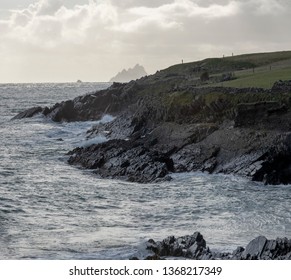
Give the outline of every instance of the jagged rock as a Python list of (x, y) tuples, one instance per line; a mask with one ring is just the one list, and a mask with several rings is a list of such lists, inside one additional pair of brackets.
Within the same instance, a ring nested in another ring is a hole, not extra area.
[(260, 236), (250, 242), (247, 246), (245, 250), (243, 252), (241, 257), (244, 259), (260, 259), (264, 249), (267, 242), (267, 238), (263, 236)]
[(28, 118), (32, 117), (37, 114), (42, 112), (42, 107), (34, 107), (32, 108), (31, 108), (25, 111), (20, 113), (14, 117), (13, 116), (12, 120), (17, 119)]
[(202, 166), (202, 171), (206, 171), (210, 173), (214, 173), (213, 172), (215, 169), (217, 165), (217, 161), (215, 157), (208, 159), (204, 164), (203, 168)]
[(161, 241), (156, 242), (153, 239), (147, 240), (146, 247), (149, 253), (150, 259), (159, 259), (162, 257), (181, 257), (199, 260), (291, 260), (291, 239), (283, 238), (278, 238), (275, 240), (268, 240), (265, 236), (260, 236), (254, 239), (247, 245), (245, 249), (243, 247), (239, 247), (231, 253), (227, 252), (217, 252), (211, 251), (209, 247), (206, 247), (206, 242), (203, 237), (199, 232), (196, 232), (192, 235), (188, 235), (177, 238), (173, 236), (170, 236)]
[(147, 242), (147, 249), (152, 251), (155, 255), (160, 256), (165, 256), (184, 257), (196, 259), (199, 259), (203, 254), (207, 252), (206, 247), (206, 242), (203, 237), (199, 232), (195, 232), (193, 235), (189, 235), (177, 238), (170, 236), (160, 242), (156, 242), (151, 239)]
[(240, 260), (243, 252), (244, 252), (245, 249), (243, 247), (239, 246), (240, 247), (236, 247), (238, 248), (234, 250), (232, 254), (232, 259), (235, 260)]
[(53, 120), (57, 122), (64, 121), (62, 120), (68, 121), (74, 121), (77, 115), (77, 110), (75, 109), (75, 105), (74, 101), (70, 100), (67, 101), (61, 103), (61, 104), (51, 111), (50, 115)]
[(100, 119), (104, 114), (117, 114), (129, 109), (130, 105), (135, 103), (138, 99), (134, 96), (134, 92), (138, 89), (141, 90), (142, 86), (139, 86), (134, 82), (126, 84), (120, 84), (116, 83), (107, 89), (77, 97), (73, 100), (70, 100), (58, 103), (49, 108), (47, 106), (44, 110), (39, 107), (29, 109), (13, 118), (23, 118), (30, 117), (41, 112), (46, 116), (57, 122), (65, 121), (69, 122), (76, 121), (84, 121)]
[(252, 260), (260, 259), (264, 260), (285, 259), (290, 259), (291, 257), (291, 240), (290, 240), (286, 238), (278, 238), (275, 240), (269, 240), (265, 237), (263, 236), (259, 236), (250, 242), (242, 253), (241, 255), (241, 259)]
[(254, 173), (252, 177), (253, 181), (262, 181), (266, 184), (271, 184), (275, 185), (282, 184), (287, 184), (291, 183), (291, 134), (287, 133), (284, 138), (282, 135), (275, 145), (270, 147), (267, 151), (260, 159), (258, 167)]
[(123, 140), (111, 140), (107, 142), (83, 148), (78, 148), (69, 153), (72, 156), (68, 159), (70, 164), (79, 165), (88, 169), (92, 169), (102, 177), (105, 178), (118, 178), (141, 183), (152, 182), (165, 177), (168, 173), (172, 171), (173, 165), (172, 160), (168, 155), (155, 151), (156, 152), (151, 151), (141, 143)]

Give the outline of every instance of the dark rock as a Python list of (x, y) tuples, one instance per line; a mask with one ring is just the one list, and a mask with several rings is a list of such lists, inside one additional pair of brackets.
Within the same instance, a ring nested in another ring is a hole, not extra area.
[(31, 108), (25, 111), (20, 113), (14, 117), (13, 116), (12, 120), (17, 119), (28, 118), (32, 117), (37, 114), (42, 112), (42, 107), (34, 107), (32, 108)]
[(275, 185), (282, 184), (291, 184), (291, 134), (288, 133), (285, 137), (280, 137), (276, 145), (270, 147), (266, 153), (260, 158), (260, 166), (253, 175), (252, 178), (255, 181), (262, 181), (266, 184), (271, 184)]
[(236, 247), (238, 248), (234, 250), (232, 254), (232, 259), (239, 260), (241, 259), (242, 253), (243, 253), (245, 249), (244, 248), (239, 246), (240, 247)]
[(263, 251), (267, 242), (267, 241), (266, 237), (262, 236), (260, 236), (250, 242), (247, 246), (245, 250), (243, 251), (242, 256), (243, 259), (252, 259), (252, 260), (256, 259), (260, 259), (260, 258), (263, 253)]
[(61, 104), (62, 105), (56, 108), (51, 112), (51, 119), (57, 122), (64, 121), (71, 121), (75, 120), (75, 116), (77, 115), (77, 112), (74, 106), (74, 102), (71, 100), (61, 103)]
[[(136, 102), (136, 98), (134, 94), (137, 89), (136, 83), (132, 82), (133, 83), (124, 84), (114, 83), (110, 88), (78, 97), (73, 100), (57, 103), (53, 106), (49, 108), (45, 108), (42, 113), (46, 116), (57, 122), (66, 121), (70, 122), (73, 121), (83, 121), (100, 119), (105, 114), (114, 114), (119, 113), (129, 108), (130, 105)], [(22, 113), (15, 117), (20, 118), (30, 117), (32, 113), (35, 114), (36, 108), (32, 108)], [(41, 112), (42, 108), (37, 107), (37, 113)], [(140, 85), (138, 87), (140, 91), (143, 86)]]
[(208, 159), (204, 164), (203, 168), (202, 166), (202, 171), (206, 171), (210, 173), (213, 173), (215, 169), (215, 168), (217, 165), (217, 161), (215, 157)]
[(245, 103), (238, 104), (236, 112), (235, 123), (235, 127), (252, 127), (250, 126), (262, 127), (270, 129), (277, 129), (282, 126), (287, 128), (290, 125), (285, 122), (281, 124), (280, 121), (282, 119), (281, 115), (287, 113), (287, 107), (277, 102), (271, 101), (267, 102)]
[(284, 81), (280, 80), (276, 82), (275, 82), (272, 88), (272, 91), (277, 92), (291, 92), (291, 80)]
[(202, 260), (291, 260), (291, 239), (283, 238), (278, 238), (275, 240), (269, 240), (263, 236), (259, 236), (250, 242), (245, 249), (243, 247), (239, 247), (231, 253), (227, 252), (217, 252), (211, 251), (209, 247), (206, 247), (206, 242), (203, 237), (199, 232), (196, 232), (192, 235), (188, 235), (177, 238), (173, 236), (168, 237), (162, 241), (155, 242), (152, 238), (146, 243), (146, 247), (149, 252), (149, 259), (160, 259), (160, 257), (174, 257), (178, 258), (182, 257), (191, 259)]
[(196, 259), (200, 259), (202, 255), (206, 252), (206, 243), (203, 237), (199, 232), (195, 232), (193, 235), (189, 235), (177, 238), (170, 236), (160, 242), (156, 242), (152, 239), (147, 242), (147, 249), (152, 251), (155, 255), (160, 256), (165, 256), (184, 257)]
[(52, 111), (47, 107), (45, 107), (42, 112), (44, 116), (46, 116)]
[(71, 156), (69, 159), (69, 164), (80, 165), (88, 169), (94, 169), (101, 177), (108, 178), (115, 178), (124, 179), (131, 181), (143, 183), (148, 182), (153, 182), (160, 178), (164, 178), (170, 171), (171, 173), (173, 167), (172, 162), (168, 155), (155, 151), (151, 151), (144, 146), (142, 142), (121, 140), (110, 140), (110, 141), (85, 148), (78, 148), (71, 152)]
[(241, 259), (249, 259), (253, 260), (258, 259), (264, 260), (285, 259), (290, 259), (291, 251), (291, 240), (290, 240), (286, 238), (278, 238), (275, 240), (269, 240), (263, 236), (259, 236), (248, 244), (245, 250), (246, 251), (243, 251), (241, 255)]

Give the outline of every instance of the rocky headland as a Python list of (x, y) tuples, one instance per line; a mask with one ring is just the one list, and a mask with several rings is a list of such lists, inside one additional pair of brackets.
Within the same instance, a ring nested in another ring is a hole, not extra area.
[[(108, 89), (89, 94), (45, 108), (36, 107), (21, 113), (14, 118), (30, 117), (40, 113), (56, 122), (98, 120), (105, 114), (114, 115), (115, 119), (109, 123), (97, 125), (88, 131), (88, 139), (101, 135), (107, 137), (108, 141), (86, 147), (77, 147), (69, 153), (69, 164), (92, 170), (101, 178), (113, 178), (142, 183), (171, 180), (171, 173), (198, 171), (213, 173), (235, 174), (268, 184), (291, 184), (291, 81), (277, 81), (271, 89), (228, 87), (214, 84), (225, 79), (226, 75), (221, 73), (225, 71), (224, 64), (210, 62), (206, 60), (198, 64), (187, 64), (174, 66), (150, 76), (126, 83), (113, 83)], [(244, 67), (254, 67), (245, 63), (233, 64), (229, 63), (226, 71), (234, 71)], [(207, 70), (211, 76), (206, 82), (201, 79), (201, 74)]]
[[(207, 245), (202, 233), (196, 232), (192, 234), (180, 237), (170, 236), (160, 241), (155, 241), (152, 239), (148, 240), (145, 245), (145, 252), (141, 254), (143, 259), (154, 260), (174, 258), (176, 259), (183, 258), (199, 260), (291, 260), (291, 239), (283, 238), (278, 238), (275, 240), (269, 240), (263, 236), (259, 236), (248, 243), (246, 247), (238, 247), (232, 252), (219, 252), (211, 250)], [(134, 259), (140, 259), (136, 256), (131, 258)]]

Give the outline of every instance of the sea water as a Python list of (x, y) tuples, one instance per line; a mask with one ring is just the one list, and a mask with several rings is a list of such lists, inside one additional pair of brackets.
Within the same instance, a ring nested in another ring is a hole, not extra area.
[[(172, 181), (152, 184), (140, 184), (114, 180), (99, 180), (94, 173), (68, 165), (66, 153), (75, 147), (106, 141), (103, 137), (86, 141), (86, 131), (99, 121), (88, 122), (56, 123), (40, 115), (30, 118), (18, 120), (10, 120), (18, 113), (33, 106), (51, 106), (58, 102), (108, 87), (109, 83), (70, 83), (66, 84), (0, 84), (0, 259), (128, 259), (144, 248), (145, 241), (151, 238), (160, 240), (170, 235), (183, 236), (200, 230), (212, 250), (230, 251), (239, 246), (245, 246), (252, 239), (262, 234), (268, 238), (285, 237), (291, 238), (291, 186), (265, 186), (260, 183), (255, 183), (246, 178), (202, 173), (175, 174)], [(107, 122), (112, 120), (112, 116), (104, 116), (100, 121)]]

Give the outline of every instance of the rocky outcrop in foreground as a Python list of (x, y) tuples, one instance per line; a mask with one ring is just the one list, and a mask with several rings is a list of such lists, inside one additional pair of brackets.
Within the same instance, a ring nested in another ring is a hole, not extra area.
[(178, 258), (186, 258), (198, 260), (291, 260), (291, 239), (283, 238), (278, 238), (275, 240), (268, 240), (265, 236), (260, 236), (251, 241), (245, 248), (239, 247), (232, 252), (217, 252), (211, 251), (209, 247), (206, 246), (206, 242), (200, 232), (193, 233), (195, 234), (178, 237), (170, 236), (161, 241), (155, 241), (151, 239), (145, 244), (149, 254), (144, 258), (149, 259), (161, 259), (173, 257)]

